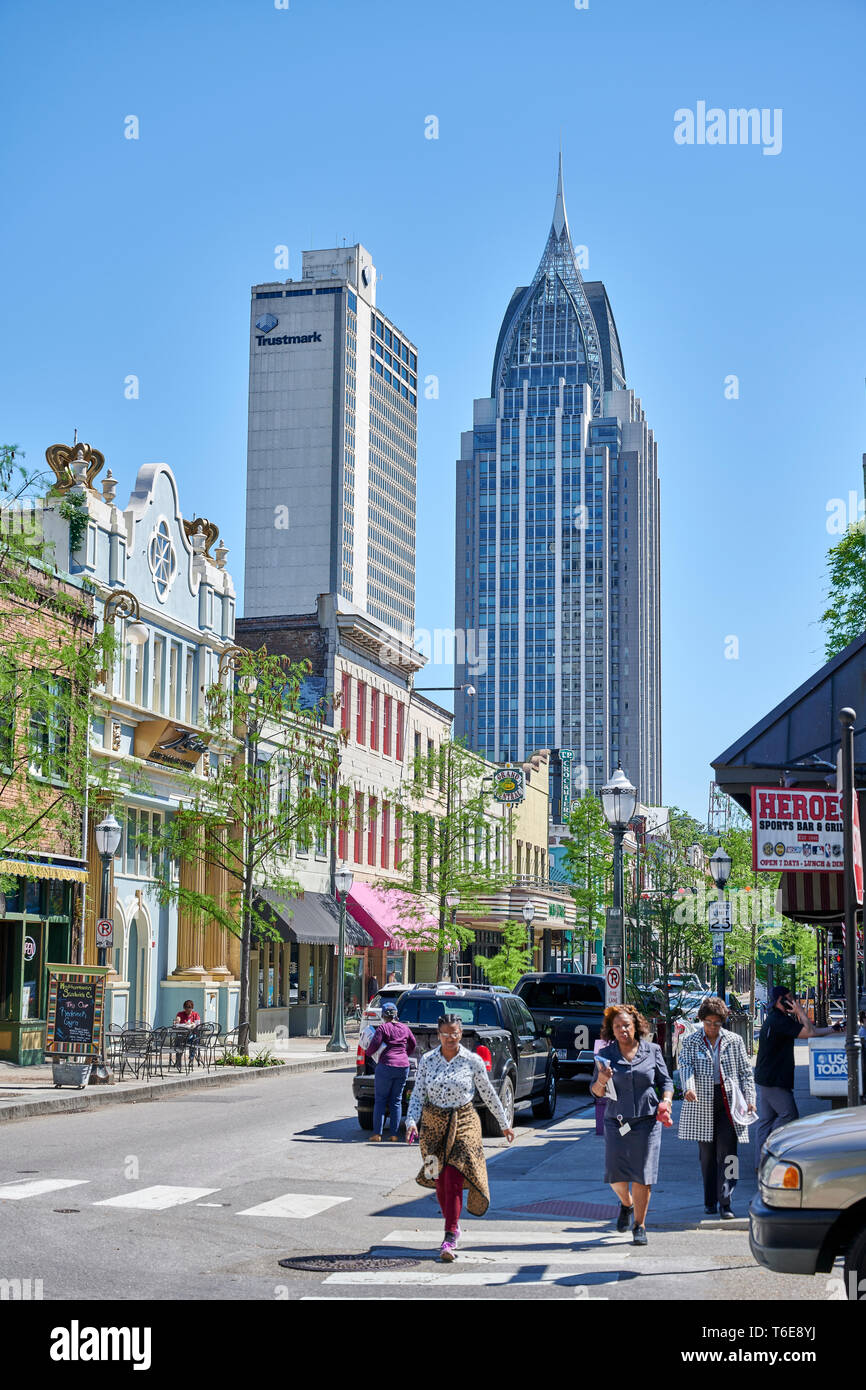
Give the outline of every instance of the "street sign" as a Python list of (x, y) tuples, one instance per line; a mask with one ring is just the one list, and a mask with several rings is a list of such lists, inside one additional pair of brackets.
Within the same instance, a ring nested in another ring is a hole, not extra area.
[(495, 801), (506, 804), (519, 804), (525, 799), (525, 788), (524, 773), (522, 767), (499, 768), (492, 774), (492, 794)]
[(608, 955), (615, 955), (621, 958), (623, 946), (623, 915), (621, 909), (609, 907), (606, 911), (605, 948)]
[(96, 925), (96, 936), (97, 946), (101, 948), (113, 948), (114, 942), (114, 924), (112, 919), (100, 919)]
[(605, 1000), (606, 1006), (622, 1003), (622, 969), (616, 965), (611, 965), (606, 968), (605, 979)]
[(711, 931), (716, 930), (724, 932), (732, 931), (732, 920), (731, 903), (727, 900), (711, 900), (709, 904), (709, 926)]

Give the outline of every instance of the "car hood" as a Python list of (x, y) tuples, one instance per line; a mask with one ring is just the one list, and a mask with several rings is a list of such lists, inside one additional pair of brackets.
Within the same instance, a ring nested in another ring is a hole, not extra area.
[(777, 1157), (791, 1157), (798, 1153), (806, 1154), (848, 1149), (866, 1150), (866, 1108), (859, 1107), (820, 1113), (799, 1119), (774, 1131), (770, 1137), (767, 1147)]

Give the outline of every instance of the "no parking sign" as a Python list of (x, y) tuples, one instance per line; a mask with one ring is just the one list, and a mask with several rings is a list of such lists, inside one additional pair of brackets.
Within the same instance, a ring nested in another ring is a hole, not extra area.
[(617, 965), (611, 965), (606, 968), (605, 979), (605, 1000), (606, 1006), (620, 1004), (622, 1000), (622, 969)]

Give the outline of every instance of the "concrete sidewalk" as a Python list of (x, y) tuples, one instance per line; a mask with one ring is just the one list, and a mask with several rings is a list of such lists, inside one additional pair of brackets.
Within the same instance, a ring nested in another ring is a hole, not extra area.
[(254, 1056), (267, 1052), (279, 1060), (280, 1066), (262, 1067), (215, 1067), (209, 1072), (197, 1066), (191, 1072), (137, 1080), (129, 1074), (112, 1085), (90, 1085), (84, 1089), (54, 1089), (51, 1063), (24, 1067), (5, 1062), (0, 1063), (0, 1122), (65, 1111), (78, 1112), (113, 1104), (134, 1103), (158, 1100), (166, 1096), (209, 1087), (242, 1084), (251, 1078), (284, 1077), (294, 1074), (354, 1067), (357, 1037), (353, 1035), (347, 1038), (349, 1049), (344, 1055), (326, 1051), (328, 1039), (296, 1037), (276, 1045), (250, 1043), (250, 1053)]
[[(510, 1149), (501, 1149), (487, 1159), (492, 1163), (490, 1216), (512, 1220), (518, 1215), (529, 1221), (551, 1218), (590, 1220), (616, 1216), (618, 1209), (616, 1196), (604, 1181), (604, 1138), (595, 1134), (595, 1104), (589, 1104), (560, 1121), (519, 1134), (518, 1142)], [(653, 1188), (647, 1226), (659, 1229), (748, 1229), (748, 1206), (756, 1191), (754, 1125), (750, 1129), (750, 1144), (739, 1144), (740, 1176), (733, 1198), (734, 1222), (705, 1215), (697, 1143), (676, 1138), (682, 1101), (674, 1104), (674, 1127), (663, 1132), (658, 1181)], [(795, 1095), (801, 1116), (829, 1110), (830, 1101), (811, 1098), (808, 1091), (807, 1046), (797, 1045)]]

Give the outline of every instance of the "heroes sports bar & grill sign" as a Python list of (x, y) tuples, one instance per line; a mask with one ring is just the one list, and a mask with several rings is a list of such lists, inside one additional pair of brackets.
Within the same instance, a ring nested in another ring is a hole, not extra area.
[(842, 872), (844, 868), (842, 794), (822, 788), (790, 790), (776, 786), (752, 788), (752, 820), (753, 868), (759, 871), (807, 871)]

